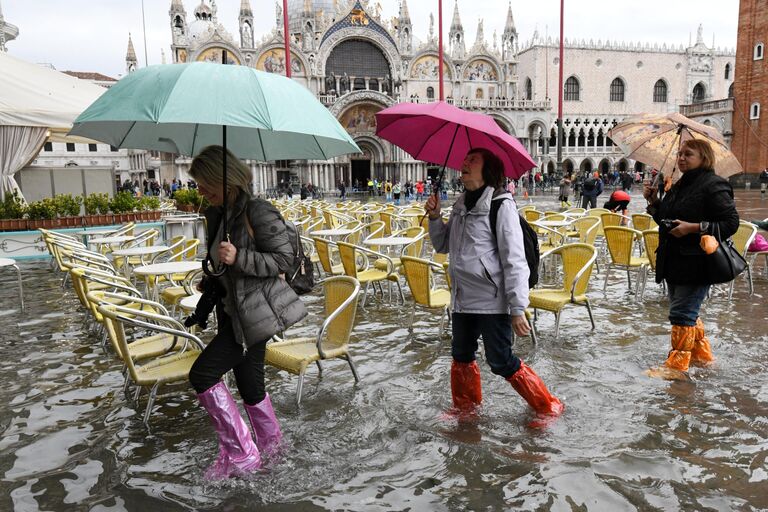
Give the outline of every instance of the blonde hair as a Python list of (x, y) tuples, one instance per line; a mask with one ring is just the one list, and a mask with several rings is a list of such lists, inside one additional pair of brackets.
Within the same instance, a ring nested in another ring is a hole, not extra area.
[(689, 139), (681, 145), (696, 151), (700, 154), (702, 161), (701, 168), (712, 170), (714, 169), (715, 159), (714, 151), (708, 141), (699, 139)]
[[(195, 180), (209, 187), (222, 185), (223, 171), (224, 147), (217, 145), (212, 145), (204, 148), (192, 161), (189, 174)], [(251, 172), (246, 165), (227, 149), (227, 185), (228, 196), (236, 196), (239, 189), (250, 193), (250, 186), (252, 179)]]

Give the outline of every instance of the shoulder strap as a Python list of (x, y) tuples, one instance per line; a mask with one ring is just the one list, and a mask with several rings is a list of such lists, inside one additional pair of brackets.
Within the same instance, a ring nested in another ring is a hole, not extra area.
[(498, 213), (502, 203), (508, 199), (507, 197), (496, 200), (491, 199), (491, 204), (489, 214), (489, 219), (492, 232), (495, 240), (497, 240), (497, 225)]

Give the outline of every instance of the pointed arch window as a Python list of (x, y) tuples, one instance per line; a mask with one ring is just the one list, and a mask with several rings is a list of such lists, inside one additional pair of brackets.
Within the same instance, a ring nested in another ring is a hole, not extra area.
[(725, 67), (724, 74), (724, 79), (728, 80), (729, 78), (730, 80), (731, 68), (731, 64), (729, 63), (727, 63)]
[(700, 82), (693, 87), (692, 96), (692, 103), (700, 103), (705, 101), (706, 95), (706, 90), (704, 84)]
[(525, 87), (525, 99), (528, 100), (532, 100), (532, 82), (530, 78), (526, 78)]
[(625, 102), (625, 85), (623, 80), (617, 77), (611, 82), (610, 89), (610, 101), (615, 102)]
[(653, 93), (653, 103), (666, 103), (668, 100), (668, 94), (667, 85), (665, 81), (661, 79), (658, 79), (654, 86)]
[(577, 78), (571, 75), (566, 81), (564, 85), (564, 101), (580, 101), (580, 86), (579, 82)]
[(734, 83), (731, 83), (728, 90), (728, 98), (733, 98), (734, 96)]
[(759, 102), (755, 102), (751, 105), (750, 110), (750, 120), (756, 120), (760, 118), (760, 104)]

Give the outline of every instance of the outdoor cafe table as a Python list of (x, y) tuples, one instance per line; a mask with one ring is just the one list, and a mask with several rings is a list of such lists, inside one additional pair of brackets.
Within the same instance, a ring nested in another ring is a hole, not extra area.
[(386, 246), (388, 247), (409, 245), (417, 240), (416, 238), (395, 236), (387, 237), (368, 239), (363, 241), (363, 244), (371, 246)]
[(202, 294), (196, 292), (195, 294), (185, 297), (179, 302), (179, 307), (186, 311), (194, 311), (196, 308)]
[(94, 236), (103, 237), (112, 233), (117, 230), (114, 228), (109, 229), (103, 229), (83, 230), (77, 231), (72, 234), (82, 237), (85, 244), (87, 244), (89, 239)]
[(342, 228), (337, 229), (333, 229), (317, 230), (310, 233), (310, 236), (329, 237), (340, 237), (347, 236), (355, 231), (351, 229)]
[(538, 221), (532, 222), (532, 224), (543, 227), (552, 228), (564, 227), (572, 224), (573, 220), (552, 220), (546, 221)]
[[(153, 246), (146, 246), (123, 249), (113, 251), (113, 256), (129, 258), (136, 256), (140, 257), (142, 265), (146, 265), (145, 257), (155, 255), (167, 251), (171, 247), (164, 245), (155, 245)], [(126, 258), (125, 265), (124, 265), (126, 277), (129, 277), (130, 271), (130, 267)]]
[(114, 244), (118, 244), (134, 240), (137, 237), (130, 235), (122, 235), (118, 236), (93, 238), (88, 243), (95, 245)]
[[(167, 262), (142, 266), (136, 267), (133, 271), (136, 276), (150, 276), (154, 277), (161, 276), (171, 276), (174, 274), (185, 274), (202, 268), (201, 261), (182, 261), (178, 262)], [(154, 286), (152, 300), (157, 300), (158, 291), (156, 286)]]

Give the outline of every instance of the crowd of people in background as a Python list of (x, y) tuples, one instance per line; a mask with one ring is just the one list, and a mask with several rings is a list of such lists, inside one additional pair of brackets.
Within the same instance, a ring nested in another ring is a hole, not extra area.
[(126, 179), (118, 188), (118, 192), (126, 191), (131, 193), (135, 197), (149, 196), (166, 197), (172, 197), (177, 190), (184, 189), (196, 189), (197, 185), (195, 181), (191, 179), (184, 182), (180, 179), (173, 179), (170, 183), (164, 179), (161, 185), (156, 179), (145, 179), (143, 181)]

